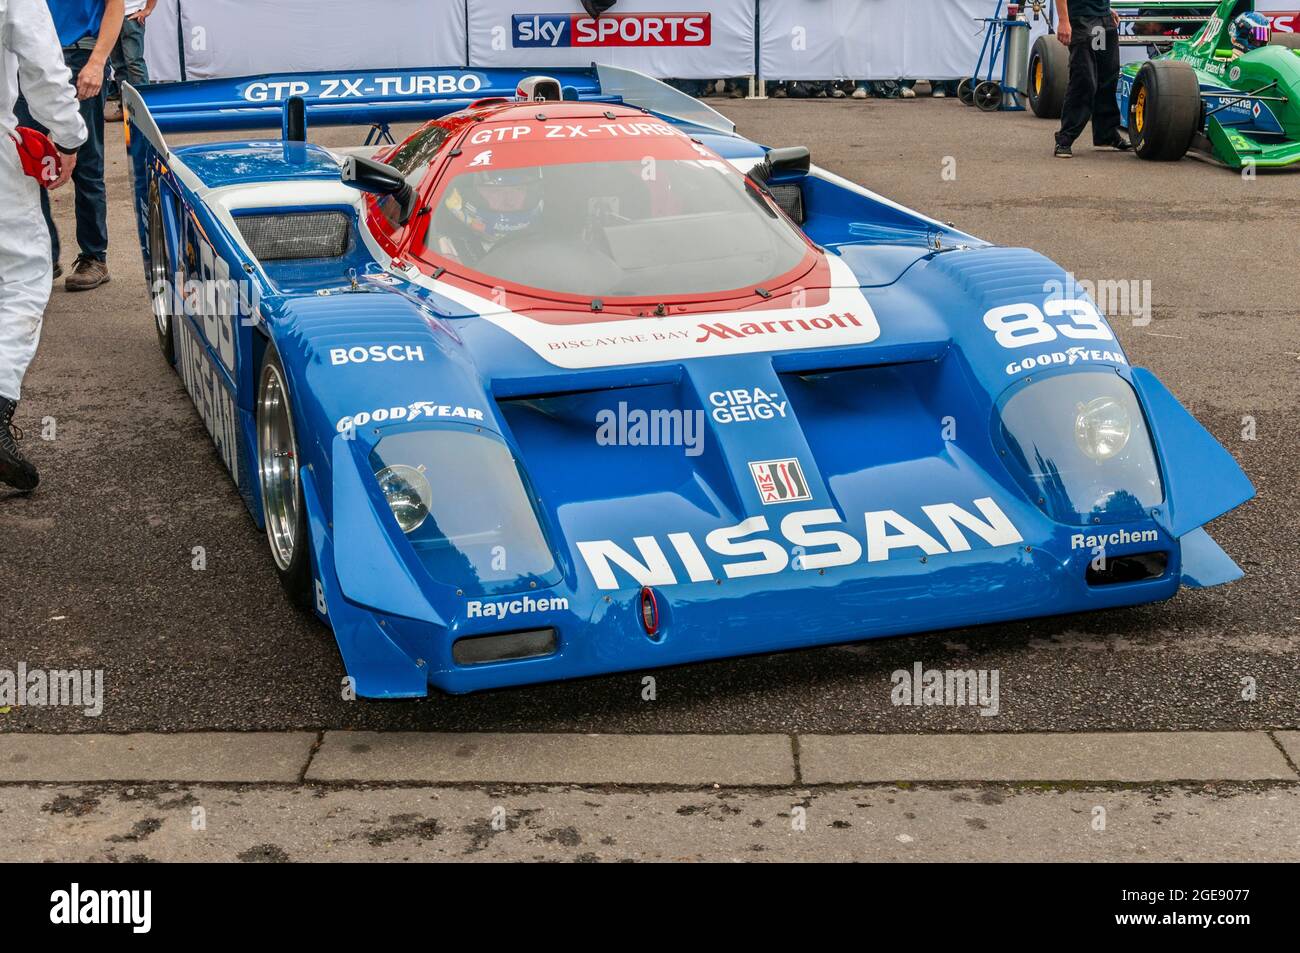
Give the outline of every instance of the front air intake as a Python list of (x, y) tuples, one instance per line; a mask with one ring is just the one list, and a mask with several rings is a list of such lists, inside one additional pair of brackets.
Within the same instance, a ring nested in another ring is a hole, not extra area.
[(241, 233), (256, 258), (261, 261), (325, 259), (340, 257), (347, 252), (349, 240), (349, 218), (346, 213), (334, 211), (300, 213), (243, 215), (236, 219)]
[(1150, 552), (1115, 556), (1107, 556), (1104, 560), (1091, 562), (1085, 574), (1089, 586), (1101, 586), (1136, 582), (1163, 577), (1165, 573), (1168, 561), (1168, 552)]
[(452, 646), (453, 660), (457, 665), (468, 666), (496, 662), (520, 660), (554, 655), (558, 646), (555, 629), (543, 629), (520, 632), (471, 637), (458, 640)]

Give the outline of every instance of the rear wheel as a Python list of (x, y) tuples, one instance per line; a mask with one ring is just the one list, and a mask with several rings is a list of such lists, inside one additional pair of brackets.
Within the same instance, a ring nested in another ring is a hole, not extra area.
[(171, 283), (171, 278), (161, 203), (160, 187), (155, 180), (150, 190), (148, 227), (149, 271), (151, 305), (160, 348), (169, 363), (175, 363)]
[(962, 105), (967, 106), (972, 106), (974, 102), (973, 94), (976, 81), (973, 77), (963, 78), (958, 84), (957, 89), (957, 96)]
[(1292, 49), (1300, 49), (1300, 33), (1275, 33), (1271, 35), (1270, 45), (1274, 45)]
[(1030, 108), (1038, 118), (1060, 119), (1068, 81), (1069, 63), (1069, 51), (1054, 35), (1043, 35), (1036, 40), (1032, 48), (1028, 66), (1027, 88)]
[(273, 344), (268, 344), (258, 381), (256, 412), (258, 471), (267, 538), (280, 582), (293, 602), (304, 609), (312, 606), (311, 548), (300, 476), (300, 458), (296, 441), (291, 398), (285, 372)]
[(1135, 153), (1142, 159), (1161, 161), (1177, 160), (1185, 155), (1199, 126), (1202, 107), (1198, 80), (1191, 66), (1180, 60), (1152, 60), (1145, 63), (1139, 71), (1130, 94), (1128, 126)]

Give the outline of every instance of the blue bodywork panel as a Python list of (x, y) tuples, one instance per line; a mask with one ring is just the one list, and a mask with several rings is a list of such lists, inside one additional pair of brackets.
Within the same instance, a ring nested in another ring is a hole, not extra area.
[[(803, 232), (815, 246), (816, 278), (787, 303), (754, 295), (732, 311), (601, 317), (554, 325), (391, 259), (369, 231), (364, 200), (339, 184), (340, 155), (310, 143), (262, 140), (167, 147), (165, 132), (279, 128), (289, 96), (303, 97), (307, 126), (439, 119), (482, 97), (512, 97), (524, 71), (428, 69), (274, 76), (150, 87), (125, 93), (146, 275), (164, 274), (187, 292), (154, 296), (164, 342), (255, 520), (263, 522), (257, 438), (258, 378), (269, 353), (281, 360), (291, 404), (317, 615), (333, 629), (347, 672), (362, 697), (419, 697), (431, 686), (458, 692), (1170, 599), (1181, 586), (1218, 585), (1240, 573), (1201, 527), (1254, 493), (1235, 461), (1149, 372), (1131, 367), (1107, 321), (1058, 266), (1031, 250), (996, 247), (815, 168), (779, 180), (800, 190)], [(767, 154), (706, 107), (636, 73), (600, 68), (551, 71), (572, 101), (643, 109), (744, 171)], [(308, 260), (258, 259), (241, 232), (244, 215), (341, 214), (348, 233), (340, 255)], [(427, 518), (404, 534), (379, 484), (384, 472), (429, 485)], [(466, 638), (549, 632), (544, 653), (482, 662), (455, 649)], [(1116, 457), (1085, 443), (1085, 403), (1129, 429)], [(1088, 569), (1099, 556), (1159, 556), (1146, 578), (1101, 577)], [(625, 424), (661, 413), (680, 427), (676, 443), (629, 439)], [(161, 222), (161, 244), (150, 239), (152, 214)]]
[(1143, 400), (1156, 442), (1162, 451), (1163, 472), (1168, 494), (1168, 504), (1158, 518), (1163, 527), (1174, 537), (1181, 537), (1252, 498), (1255, 492), (1253, 486), (1230, 454), (1177, 400), (1152, 373), (1144, 369), (1134, 369), (1133, 382)]
[(285, 143), (277, 140), (273, 142), (204, 143), (185, 146), (177, 151), (185, 163), (207, 186), (214, 188), (252, 182), (276, 182), (286, 180), (318, 179), (336, 181), (339, 175), (338, 161), (332, 153), (322, 147), (308, 143), (302, 146), (286, 148)]

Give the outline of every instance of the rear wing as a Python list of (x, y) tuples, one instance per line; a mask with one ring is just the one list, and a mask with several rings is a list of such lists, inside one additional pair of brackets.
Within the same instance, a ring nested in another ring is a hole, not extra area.
[(1198, 34), (1206, 22), (1210, 20), (1221, 5), (1223, 0), (1150, 0), (1129, 3), (1122, 0), (1115, 0), (1112, 6), (1119, 17), (1119, 41), (1121, 45), (1167, 48), (1176, 40), (1188, 40)]
[(367, 125), (386, 132), (389, 123), (425, 121), (467, 108), (475, 101), (488, 98), (515, 98), (521, 81), (540, 72), (559, 80), (566, 100), (612, 103), (644, 108), (671, 120), (730, 135), (734, 133), (735, 125), (703, 103), (651, 77), (623, 68), (594, 64), (591, 68), (538, 70), (437, 68), (275, 74), (152, 85), (138, 89), (124, 85), (123, 100), (130, 121), (164, 157), (169, 154), (163, 134), (171, 132), (280, 129), (283, 138), (300, 138), (311, 125)]

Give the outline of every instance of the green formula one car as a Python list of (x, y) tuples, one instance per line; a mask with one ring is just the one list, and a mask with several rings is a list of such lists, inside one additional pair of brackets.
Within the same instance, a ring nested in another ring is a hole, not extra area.
[[(1237, 170), (1245, 167), (1276, 168), (1300, 164), (1300, 34), (1272, 32), (1268, 18), (1254, 10), (1254, 0), (1222, 0), (1216, 3), (1148, 2), (1119, 7), (1121, 44), (1150, 46), (1152, 57), (1144, 62), (1127, 64), (1122, 71), (1117, 93), (1124, 124), (1140, 159), (1174, 161), (1193, 149)], [(1050, 34), (1037, 39), (1030, 56), (1027, 88), (1031, 109), (1041, 118), (1059, 118), (1068, 77), (1068, 50)]]

